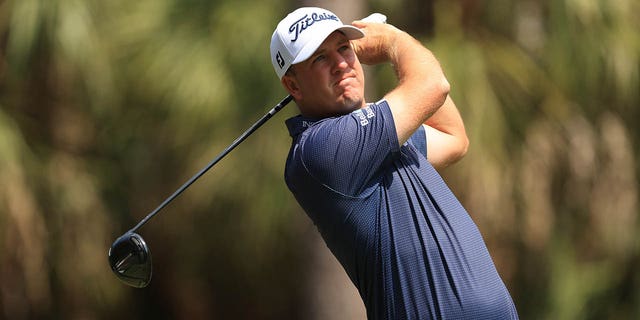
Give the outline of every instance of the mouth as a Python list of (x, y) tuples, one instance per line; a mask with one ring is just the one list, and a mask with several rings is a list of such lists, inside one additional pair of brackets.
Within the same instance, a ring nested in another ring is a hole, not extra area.
[(355, 75), (349, 75), (343, 77), (334, 83), (334, 87), (344, 87), (348, 86), (351, 81), (356, 78)]

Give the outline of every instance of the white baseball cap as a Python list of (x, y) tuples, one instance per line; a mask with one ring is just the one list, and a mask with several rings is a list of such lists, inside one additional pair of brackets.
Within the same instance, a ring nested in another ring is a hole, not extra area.
[(282, 78), (291, 65), (304, 61), (311, 56), (331, 33), (338, 30), (344, 33), (349, 40), (352, 40), (364, 37), (364, 33), (359, 29), (350, 25), (344, 25), (338, 17), (333, 13), (325, 9), (314, 7), (302, 7), (292, 12), (283, 19), (277, 26), (272, 36), (270, 48), (271, 60), (276, 73), (281, 80)]

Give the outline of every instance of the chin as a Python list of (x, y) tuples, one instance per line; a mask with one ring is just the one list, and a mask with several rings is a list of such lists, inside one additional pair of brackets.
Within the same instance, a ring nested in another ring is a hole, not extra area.
[(359, 97), (343, 97), (341, 103), (344, 107), (344, 108), (349, 110), (349, 112), (359, 109), (364, 105), (364, 100), (362, 97), (358, 96)]

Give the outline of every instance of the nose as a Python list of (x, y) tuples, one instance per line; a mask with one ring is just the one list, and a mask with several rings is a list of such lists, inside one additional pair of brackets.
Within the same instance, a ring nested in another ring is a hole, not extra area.
[(334, 52), (331, 57), (332, 61), (333, 71), (334, 73), (339, 72), (344, 72), (349, 66), (349, 64), (346, 58), (342, 54), (338, 52)]

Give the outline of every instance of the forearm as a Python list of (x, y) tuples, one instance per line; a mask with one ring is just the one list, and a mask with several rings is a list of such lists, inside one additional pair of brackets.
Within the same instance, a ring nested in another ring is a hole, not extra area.
[(389, 102), (396, 126), (399, 143), (404, 143), (413, 133), (422, 124), (442, 106), (449, 92), (449, 85), (439, 63), (431, 52), (409, 34), (390, 25), (370, 24), (359, 25), (355, 23), (353, 24), (364, 29), (366, 36), (362, 41), (356, 41), (355, 48), (361, 61), (366, 64), (374, 64), (384, 62), (390, 62), (393, 66), (399, 82), (397, 87), (385, 95), (385, 99)]
[(439, 63), (431, 52), (416, 40), (403, 32), (399, 37), (390, 58), (395, 70), (399, 83), (397, 87), (386, 95), (387, 100), (391, 100), (395, 104), (407, 106), (397, 116), (402, 117), (411, 117), (406, 123), (412, 123), (405, 134), (407, 139), (419, 125), (425, 122), (436, 113), (444, 103), (449, 92), (449, 84), (446, 79)]
[(426, 120), (424, 124), (429, 126), (444, 133), (456, 136), (467, 136), (462, 118), (455, 104), (449, 95), (447, 97), (442, 106), (428, 118)]
[(416, 110), (425, 114), (421, 117), (425, 120), (439, 108), (444, 102), (449, 92), (449, 84), (437, 60), (430, 50), (429, 50), (414, 38), (405, 32), (398, 30), (397, 34), (389, 48), (389, 60), (394, 68), (399, 83), (394, 91), (406, 91), (414, 93), (413, 97), (416, 109), (427, 107), (426, 110)]
[(464, 124), (459, 112), (456, 107), (451, 97), (447, 97), (445, 103), (430, 117), (425, 121), (427, 141), (427, 157), (433, 166), (437, 169), (441, 169), (450, 165), (458, 161), (466, 154), (469, 144)]

